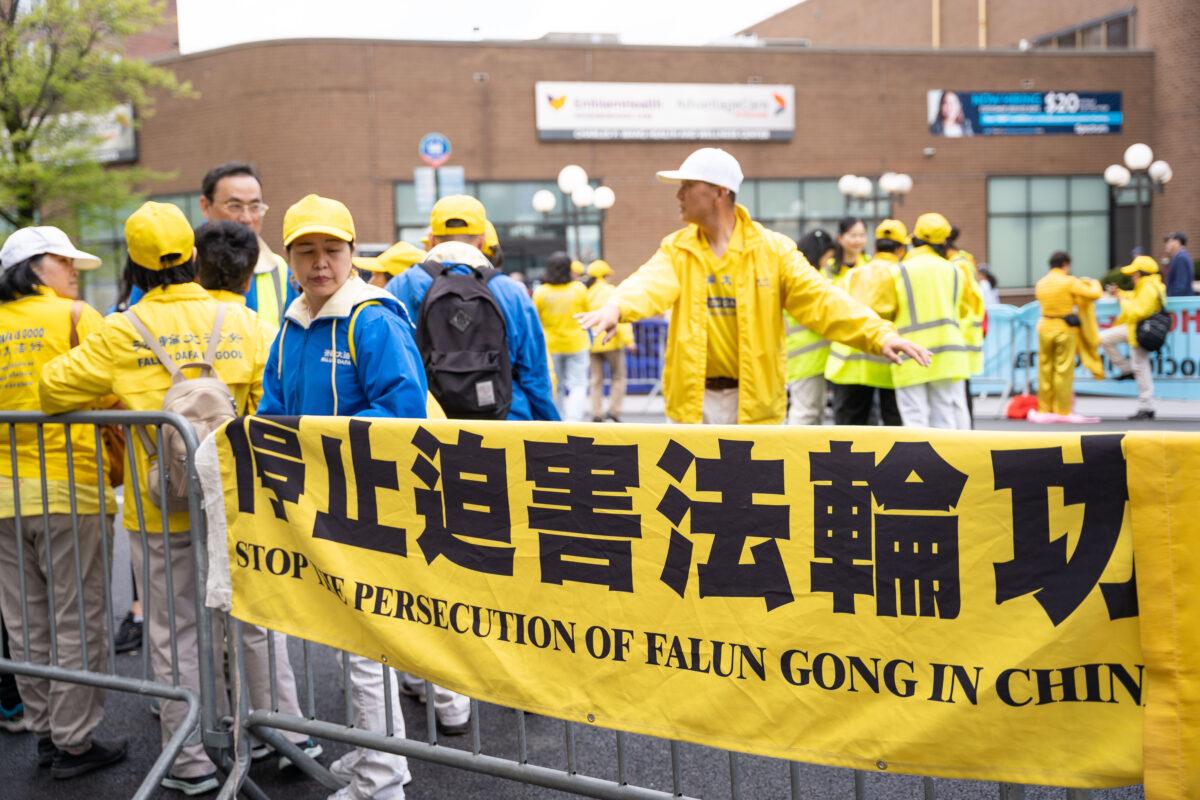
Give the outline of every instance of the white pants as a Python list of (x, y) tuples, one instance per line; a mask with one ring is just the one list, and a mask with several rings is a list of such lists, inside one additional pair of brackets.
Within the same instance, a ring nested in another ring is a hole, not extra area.
[(738, 391), (737, 387), (728, 389), (706, 389), (702, 409), (702, 424), (738, 424)]
[(822, 423), (826, 402), (826, 381), (824, 375), (817, 375), (791, 382), (787, 386), (789, 400), (786, 421), (787, 425), (818, 425)]
[(896, 401), (904, 426), (968, 430), (971, 426), (966, 400), (965, 382), (960, 379), (936, 381), (895, 389)]
[(558, 393), (556, 404), (564, 421), (579, 422), (584, 420), (589, 390), (588, 382), (589, 350), (585, 350), (575, 353), (553, 354), (552, 359), (558, 382)]
[[(437, 719), (445, 726), (461, 725), (467, 722), (470, 716), (470, 699), (466, 696), (437, 685), (431, 683), (434, 693), (434, 703)], [(427, 702), (425, 679), (409, 673), (401, 673), (403, 681), (408, 689), (418, 695), (422, 702)]]
[(1138, 388), (1138, 410), (1154, 411), (1152, 371), (1149, 352), (1140, 347), (1130, 347), (1130, 357), (1126, 358), (1118, 351), (1117, 346), (1128, 342), (1127, 329), (1125, 325), (1118, 325), (1101, 331), (1099, 341), (1113, 366), (1121, 373), (1132, 372)]
[[(390, 672), (390, 691), (385, 701), (383, 670), (388, 669), (379, 663), (363, 657), (349, 654), (349, 676), (342, 676), (350, 681), (355, 727), (367, 732), (386, 733), (386, 702), (390, 703), (394, 737), (405, 738), (405, 726), (398, 693), (400, 677), (394, 670)], [(349, 783), (350, 795), (355, 800), (404, 800), (403, 786), (409, 773), (406, 757), (364, 748), (357, 748), (340, 761), (352, 771), (352, 777)]]

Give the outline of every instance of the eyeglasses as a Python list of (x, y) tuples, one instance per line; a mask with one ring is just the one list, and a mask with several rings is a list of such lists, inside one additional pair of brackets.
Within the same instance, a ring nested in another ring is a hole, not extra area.
[(249, 212), (249, 214), (255, 217), (262, 217), (269, 209), (269, 205), (259, 201), (248, 203), (230, 200), (222, 204), (223, 208), (231, 215), (240, 215), (244, 212)]

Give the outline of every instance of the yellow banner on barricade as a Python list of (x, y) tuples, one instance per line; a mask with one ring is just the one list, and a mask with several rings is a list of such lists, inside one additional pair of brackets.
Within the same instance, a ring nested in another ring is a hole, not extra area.
[[(867, 770), (1091, 788), (1137, 783), (1142, 778), (1143, 706), (1149, 700), (1134, 578), (1133, 538), (1125, 453), (1135, 434), (997, 434), (877, 429), (438, 422), (305, 417), (240, 419), (217, 435), (236, 618), (380, 660), (476, 698), (583, 723), (774, 757)], [(1142, 460), (1173, 445), (1199, 461), (1200, 437), (1142, 438)]]

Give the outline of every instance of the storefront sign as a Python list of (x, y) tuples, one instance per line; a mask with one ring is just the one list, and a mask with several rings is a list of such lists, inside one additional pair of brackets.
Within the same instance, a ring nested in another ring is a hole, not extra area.
[(952, 90), (929, 90), (927, 94), (927, 120), (931, 134), (952, 138), (982, 135), (1020, 135), (1065, 134), (1087, 135), (1121, 133), (1123, 124), (1122, 95), (1118, 92), (1103, 93), (1068, 91), (1026, 92), (972, 92)]
[(733, 84), (683, 84), (571, 82), (537, 82), (535, 88), (536, 122), (539, 139), (549, 141), (564, 140), (790, 141), (794, 132), (794, 87), (789, 85)]

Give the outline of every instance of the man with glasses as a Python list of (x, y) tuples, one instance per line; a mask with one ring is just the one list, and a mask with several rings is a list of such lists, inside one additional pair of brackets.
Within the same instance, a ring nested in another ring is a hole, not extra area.
[(286, 260), (271, 251), (261, 236), (262, 223), (269, 206), (263, 201), (261, 179), (253, 165), (243, 162), (227, 162), (210, 170), (203, 178), (200, 209), (208, 222), (233, 221), (249, 227), (258, 237), (260, 255), (254, 271), (254, 279), (247, 293), (247, 305), (258, 312), (259, 318), (278, 328), (289, 297), (290, 274)]

